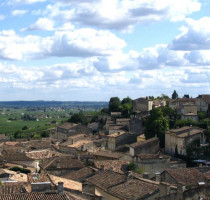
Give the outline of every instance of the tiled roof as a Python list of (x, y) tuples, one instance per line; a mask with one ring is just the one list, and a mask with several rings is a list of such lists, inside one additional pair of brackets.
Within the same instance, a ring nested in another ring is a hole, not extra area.
[[(44, 160), (42, 164), (40, 164), (40, 168), (43, 169), (68, 169), (83, 168), (84, 166), (79, 160), (75, 159), (74, 159), (70, 156), (62, 156), (58, 157), (54, 157)], [(59, 163), (59, 167), (58, 165)]]
[(37, 149), (46, 149), (51, 147), (51, 141), (31, 141), (27, 144), (31, 147)]
[(108, 135), (108, 138), (115, 138), (121, 136), (125, 134), (127, 134), (127, 132), (121, 130), (121, 131), (116, 132), (112, 134)]
[(4, 195), (0, 195), (0, 200), (70, 200), (67, 196), (66, 194), (53, 194), (37, 193), (27, 193), (23, 194), (14, 194)]
[(49, 175), (52, 181), (55, 185), (58, 185), (58, 182), (63, 182), (63, 187), (66, 189), (80, 191), (82, 191), (82, 183), (77, 182), (75, 181), (60, 177), (52, 175)]
[(29, 173), (31, 174), (27, 174), (29, 183), (46, 182), (51, 182), (51, 180), (48, 174), (44, 173)]
[(161, 154), (160, 155), (158, 154), (140, 154), (136, 155), (141, 159), (143, 160), (154, 159), (167, 159), (172, 158), (170, 156)]
[(178, 183), (180, 183), (184, 185), (197, 185), (199, 181), (200, 182), (203, 182), (204, 180), (204, 175), (196, 169), (194, 168), (180, 168), (176, 169), (168, 169), (163, 172), (163, 173), (166, 172)]
[(27, 152), (26, 155), (31, 158), (34, 159), (38, 160), (43, 159), (50, 158), (54, 156), (58, 156), (61, 154), (55, 151), (47, 150), (42, 150), (40, 151), (35, 151)]
[(0, 186), (0, 193), (1, 195), (12, 194), (16, 194), (21, 193), (25, 191), (24, 186), (22, 183), (17, 183), (17, 182), (15, 183), (5, 183), (1, 185)]
[(26, 184), (27, 180), (27, 175), (26, 174), (12, 171), (11, 170), (3, 169), (5, 172), (5, 173), (10, 174), (10, 175), (9, 179), (13, 181), (20, 182), (25, 182)]
[(198, 127), (184, 126), (184, 127), (176, 129), (172, 129), (166, 132), (170, 134), (173, 133), (171, 134), (176, 134), (178, 138), (179, 137), (188, 137), (190, 134), (190, 136), (202, 133), (204, 130), (204, 129)]
[(126, 176), (122, 174), (111, 171), (104, 171), (100, 173), (87, 179), (86, 181), (102, 189), (107, 191), (109, 187), (111, 187), (124, 182), (126, 181)]
[(26, 154), (27, 153), (21, 153), (13, 152), (11, 153), (7, 153), (1, 156), (0, 157), (0, 161), (4, 161), (4, 160), (8, 162), (21, 161), (33, 161), (33, 159), (28, 157)]
[(159, 139), (155, 137), (151, 138), (147, 140), (134, 143), (130, 145), (130, 147), (135, 148), (137, 148), (141, 146), (144, 146), (151, 142), (159, 141)]
[(158, 186), (154, 184), (147, 183), (139, 180), (132, 180), (115, 186), (109, 189), (109, 193), (121, 199), (125, 200), (129, 200), (142, 199), (155, 193), (158, 192)]
[(115, 172), (122, 173), (122, 174), (125, 173), (126, 169), (127, 171), (127, 166), (129, 165), (130, 161), (120, 160), (104, 160), (100, 161), (101, 160), (97, 161), (94, 161), (94, 165), (98, 168), (101, 168), (103, 165), (104, 169), (105, 170), (106, 170), (110, 169)]
[(57, 127), (59, 128), (66, 129), (70, 129), (78, 125), (79, 124), (71, 123), (63, 123), (65, 124), (61, 124), (61, 125)]
[(208, 94), (204, 94), (206, 95), (200, 95), (200, 96), (206, 103), (210, 104), (210, 95)]
[(68, 179), (74, 180), (80, 182), (86, 181), (85, 180), (85, 179), (93, 175), (95, 175), (96, 170), (93, 170), (95, 169), (88, 167), (84, 167), (86, 168), (83, 168), (79, 170), (66, 174), (63, 176), (61, 177)]
[(100, 156), (108, 158), (111, 158), (118, 159), (120, 158), (125, 155), (122, 153), (107, 151), (98, 151), (93, 154), (95, 156)]

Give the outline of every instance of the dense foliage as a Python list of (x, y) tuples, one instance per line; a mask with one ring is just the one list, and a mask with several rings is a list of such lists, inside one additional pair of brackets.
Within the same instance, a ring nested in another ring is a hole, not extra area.
[(160, 140), (160, 146), (161, 148), (164, 147), (165, 143), (165, 131), (169, 130), (169, 123), (167, 119), (163, 116), (163, 113), (161, 109), (160, 108), (156, 108), (152, 110), (151, 109), (149, 117), (146, 119), (145, 126), (145, 131), (144, 129), (146, 139), (148, 139), (157, 136)]

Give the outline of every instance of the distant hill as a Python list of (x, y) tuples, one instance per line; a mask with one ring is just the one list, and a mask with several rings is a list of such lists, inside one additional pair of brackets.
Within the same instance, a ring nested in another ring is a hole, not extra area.
[(80, 101), (45, 101), (39, 100), (41, 101), (0, 101), (0, 107), (4, 107), (19, 108), (24, 108), (31, 107), (29, 108), (36, 107), (68, 107), (87, 108), (99, 108), (108, 107), (108, 102), (104, 102)]

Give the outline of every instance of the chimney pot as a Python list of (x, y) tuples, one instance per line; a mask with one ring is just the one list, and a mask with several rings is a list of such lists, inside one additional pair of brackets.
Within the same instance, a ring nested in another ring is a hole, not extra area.
[(63, 182), (58, 182), (58, 194), (63, 194)]

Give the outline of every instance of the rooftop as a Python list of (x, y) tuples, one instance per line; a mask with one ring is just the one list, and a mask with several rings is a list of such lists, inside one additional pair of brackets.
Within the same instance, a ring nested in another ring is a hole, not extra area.
[(44, 160), (42, 164), (40, 164), (40, 168), (43, 169), (71, 169), (71, 168), (73, 169), (78, 168), (76, 169), (82, 168), (84, 167), (83, 163), (82, 163), (78, 160), (77, 159), (73, 159), (72, 156), (62, 156), (58, 157), (54, 157)]
[(96, 170), (92, 168), (88, 167), (84, 167), (86, 168), (83, 168), (79, 170), (77, 170), (73, 172), (66, 174), (62, 176), (63, 178), (70, 179), (75, 181), (82, 182), (86, 180), (86, 178), (91, 177), (89, 176), (95, 175)]
[(92, 184), (106, 191), (108, 190), (108, 188), (118, 184), (122, 183), (126, 181), (126, 176), (122, 174), (111, 171), (104, 171), (100, 173), (87, 179), (87, 182)]
[(203, 129), (198, 127), (184, 126), (185, 127), (174, 129), (172, 129), (166, 132), (169, 134), (174, 134), (178, 136), (176, 137), (186, 137), (198, 134), (203, 132), (205, 130)]
[(204, 176), (201, 172), (194, 168), (180, 168), (176, 169), (168, 169), (163, 172), (163, 173), (166, 172), (178, 183), (180, 183), (184, 185), (197, 185), (199, 181), (200, 182), (203, 182), (205, 180)]
[(109, 158), (113, 158), (118, 159), (122, 157), (123, 156), (125, 155), (122, 153), (107, 151), (98, 151), (93, 154), (95, 156), (100, 156)]
[(0, 199), (3, 200), (42, 200), (40, 199), (47, 200), (69, 200), (69, 199), (66, 194), (53, 194), (37, 193), (25, 193), (21, 194), (12, 194), (4, 195), (0, 195)]
[(155, 159), (167, 159), (172, 158), (170, 156), (162, 154), (139, 154), (137, 155), (140, 159), (144, 160)]
[(112, 138), (118, 137), (123, 135), (126, 134), (127, 134), (127, 132), (120, 130), (122, 131), (118, 131), (114, 133), (107, 136), (109, 139), (109, 137)]
[(70, 129), (78, 125), (79, 124), (71, 123), (66, 123), (59, 125), (58, 128), (66, 129)]
[(137, 142), (130, 145), (130, 147), (134, 148), (138, 148), (138, 147), (147, 145), (148, 143), (157, 142), (160, 140), (156, 137), (154, 137), (147, 140), (143, 141), (141, 141)]
[(158, 192), (159, 190), (157, 185), (149, 183), (139, 180), (131, 180), (124, 183), (114, 186), (113, 187), (109, 189), (109, 193), (121, 199), (131, 200), (132, 199), (142, 199), (149, 195), (151, 195)]

